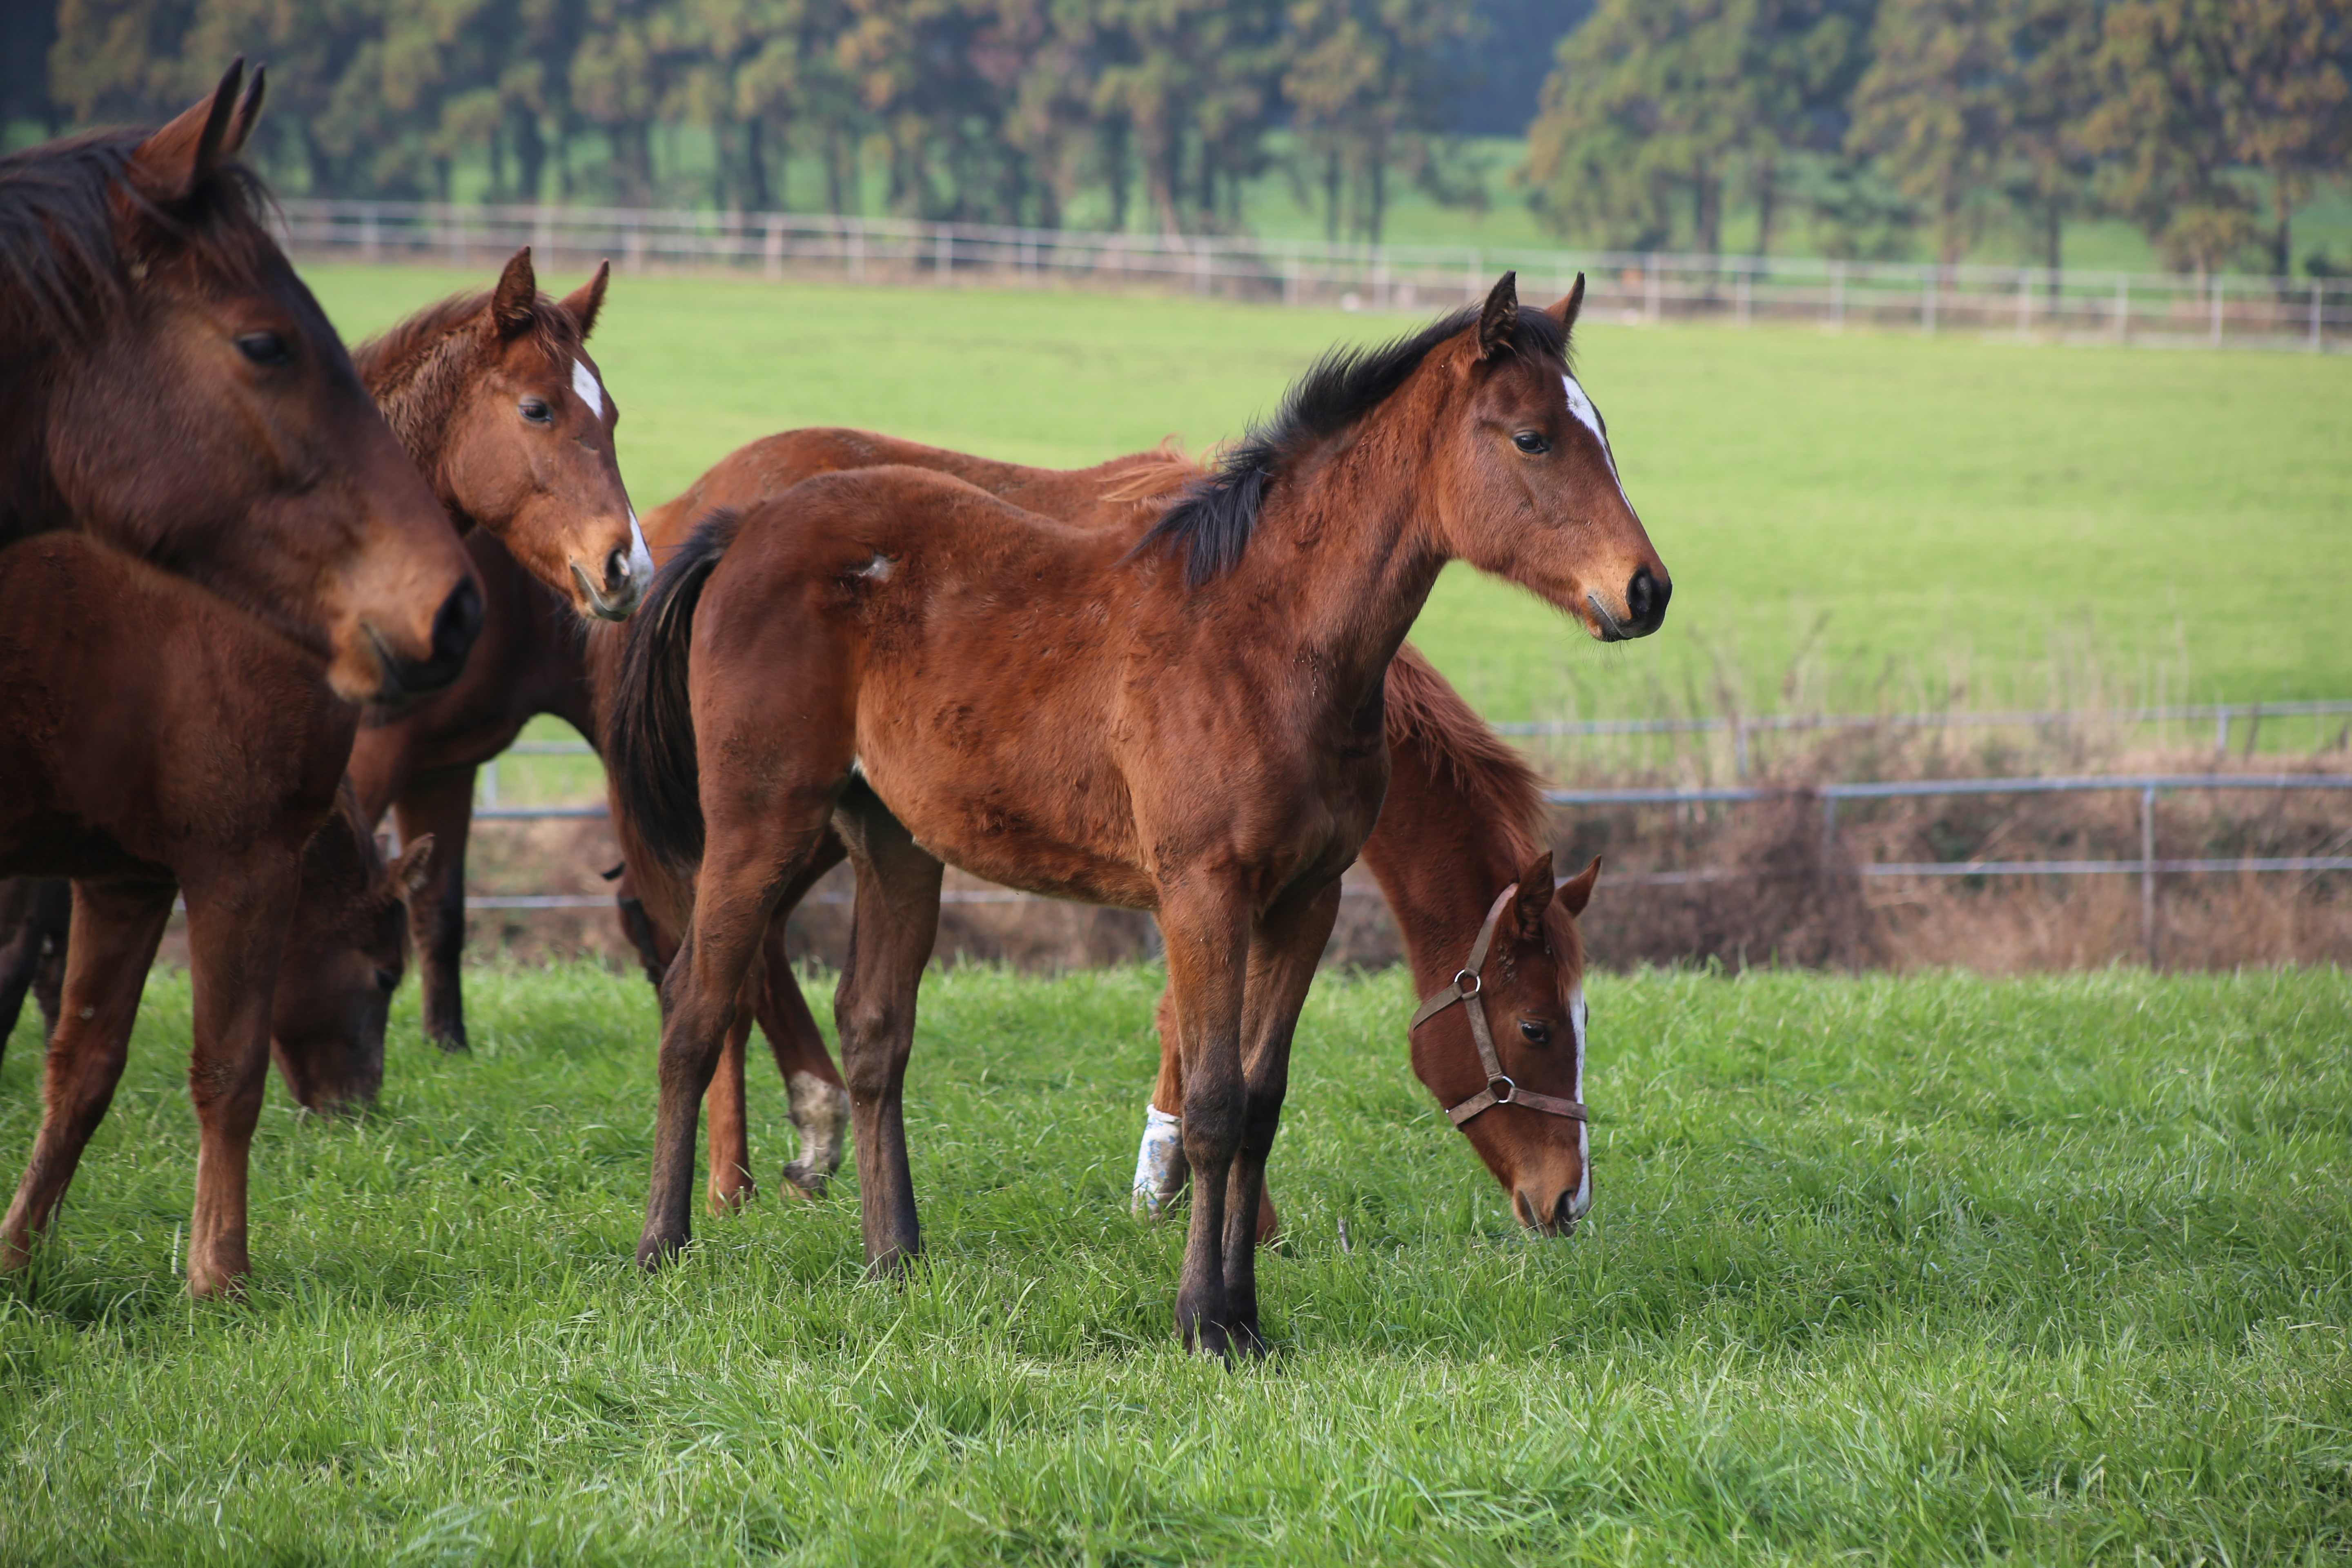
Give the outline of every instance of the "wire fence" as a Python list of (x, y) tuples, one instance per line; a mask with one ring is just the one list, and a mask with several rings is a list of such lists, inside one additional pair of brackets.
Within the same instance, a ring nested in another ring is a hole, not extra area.
[[(2174, 773), (2031, 776), (1825, 783), (1803, 786), (1739, 785), (1712, 787), (1559, 788), (1544, 791), (1544, 801), (1556, 807), (1617, 808), (1663, 805), (1687, 807), (1809, 799), (1819, 802), (1823, 874), (1884, 878), (2137, 875), (2140, 879), (2141, 932), (2151, 967), (2157, 963), (2157, 879), (2158, 876), (2352, 872), (2352, 856), (2159, 858), (2156, 853), (2156, 811), (2160, 794), (2186, 791), (2352, 790), (2352, 774), (2274, 773)], [(1995, 859), (1976, 858), (1927, 861), (1843, 861), (1838, 854), (1839, 812), (1843, 802), (1969, 795), (2019, 795), (2137, 792), (2140, 853), (2137, 858), (2096, 859)], [(1612, 884), (1669, 886), (1733, 880), (1759, 875), (1754, 868), (1702, 868), (1690, 869), (1613, 874)], [(487, 895), (466, 900), (472, 910), (589, 909), (611, 901), (596, 895)], [(510, 806), (478, 805), (476, 816), (494, 819), (604, 818), (604, 805)], [(1009, 889), (948, 889), (941, 897), (948, 903), (1013, 903), (1051, 900)], [(2144, 712), (2213, 717), (2223, 726), (2246, 708), (2147, 710)], [(515, 750), (541, 752), (586, 753), (582, 742), (522, 742)], [(2352, 711), (2352, 703), (2263, 705), (2303, 711)], [(825, 892), (813, 902), (846, 903), (851, 895)], [(1349, 885), (1345, 896), (1377, 897), (1376, 889)], [(1522, 733), (1608, 732), (1520, 729)]]
[(544, 267), (613, 258), (624, 270), (709, 270), (762, 278), (827, 276), (858, 281), (944, 286), (971, 279), (1023, 286), (1143, 287), (1209, 296), (1380, 310), (1423, 311), (1481, 299), (1502, 269), (1517, 269), (1527, 293), (1564, 292), (1580, 271), (1588, 277), (1587, 308), (1631, 323), (1695, 319), (1988, 332), (2032, 341), (2339, 352), (2352, 345), (2352, 279), (1548, 249), (1529, 247), (1373, 246), (1247, 237), (1118, 234), (802, 214), (287, 199), (282, 205), (283, 239), (298, 254), (477, 268), (530, 244)]

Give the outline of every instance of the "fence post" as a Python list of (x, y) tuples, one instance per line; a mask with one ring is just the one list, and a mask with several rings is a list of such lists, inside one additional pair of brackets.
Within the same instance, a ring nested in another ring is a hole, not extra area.
[(1480, 252), (1474, 249), (1467, 253), (1465, 278), (1465, 303), (1475, 303), (1481, 301), (1482, 260)]
[(2031, 269), (2021, 268), (2019, 276), (2018, 331), (2021, 338), (2030, 337), (2032, 292)]
[(2227, 706), (2217, 707), (2216, 717), (2215, 743), (2217, 753), (2227, 754), (2231, 711)]
[(2222, 343), (2224, 303), (2222, 275), (2217, 271), (2210, 277), (2210, 345), (2218, 348)]
[(1735, 752), (1735, 777), (1745, 778), (1749, 771), (1749, 730), (1744, 713), (1735, 713), (1733, 720)]
[(1825, 793), (1821, 798), (1821, 852), (1825, 871), (1833, 855), (1838, 824), (1837, 798)]
[[(372, 263), (380, 260), (381, 253), (378, 208), (372, 205), (363, 209), (362, 221), (362, 247), (364, 258)], [(2315, 342), (2316, 340), (2316, 310), (2315, 307)]]
[(1286, 308), (1296, 308), (1298, 303), (1299, 266), (1297, 252), (1294, 248), (1285, 252), (1282, 267), (1283, 302)]
[(1923, 285), (1922, 315), (1923, 334), (1930, 336), (1935, 335), (1937, 300), (1937, 277), (1932, 267), (1926, 273)]
[(2322, 283), (2315, 278), (2310, 286), (2309, 340), (2311, 353), (2322, 352)]
[(499, 767), (497, 759), (494, 758), (483, 765), (480, 773), (480, 792), (479, 805), (495, 809), (499, 804)]
[(1844, 283), (1844, 264), (1841, 259), (1831, 263), (1832, 298), (1832, 323), (1842, 330), (1845, 315)]
[(1752, 272), (1748, 268), (1743, 265), (1738, 268), (1736, 286), (1736, 320), (1738, 324), (1744, 327), (1749, 324), (1751, 313)]
[(645, 244), (640, 215), (634, 211), (625, 216), (625, 269), (632, 273), (642, 272), (644, 265)]
[(2157, 791), (2153, 785), (2143, 787), (2141, 801), (2141, 924), (2147, 965), (2153, 971), (2158, 967), (2158, 953), (2156, 909), (2154, 813)]
[(2118, 344), (2128, 342), (2129, 277), (2128, 273), (2118, 273), (2116, 283), (2116, 335)]
[(445, 236), (449, 264), (454, 268), (462, 268), (467, 265), (461, 210), (453, 204), (443, 207)]
[(1661, 276), (1658, 258), (1654, 252), (1645, 257), (1645, 308), (1648, 323), (1654, 325), (1660, 321), (1661, 304)]

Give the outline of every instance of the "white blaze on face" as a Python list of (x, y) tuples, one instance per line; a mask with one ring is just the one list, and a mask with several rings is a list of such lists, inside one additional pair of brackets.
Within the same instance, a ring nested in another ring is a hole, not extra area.
[(1596, 407), (1573, 377), (1564, 374), (1562, 379), (1568, 412), (1591, 432), (1601, 446), (1613, 479), (1618, 478), (1612, 451), (1602, 423)]
[(601, 385), (594, 374), (588, 370), (583, 362), (574, 359), (572, 384), (575, 394), (600, 421), (604, 416), (604, 396)]
[[(1574, 1067), (1571, 1097), (1580, 1104), (1584, 1099), (1583, 1082), (1586, 1050), (1587, 1006), (1580, 984), (1570, 991), (1569, 1012), (1574, 1047)], [(1580, 1164), (1580, 1184), (1568, 1209), (1571, 1219), (1580, 1219), (1590, 1209), (1591, 1199), (1589, 1127), (1585, 1121), (1576, 1121)]]

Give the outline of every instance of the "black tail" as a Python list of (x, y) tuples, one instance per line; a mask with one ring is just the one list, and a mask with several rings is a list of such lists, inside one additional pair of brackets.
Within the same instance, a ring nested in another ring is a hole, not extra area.
[(617, 805), (646, 847), (668, 866), (688, 873), (699, 865), (706, 829), (699, 804), (698, 752), (688, 688), (688, 659), (694, 616), (705, 584), (739, 530), (738, 515), (722, 509), (698, 522), (686, 543), (662, 570), (629, 624), (617, 689), (606, 718), (603, 750)]

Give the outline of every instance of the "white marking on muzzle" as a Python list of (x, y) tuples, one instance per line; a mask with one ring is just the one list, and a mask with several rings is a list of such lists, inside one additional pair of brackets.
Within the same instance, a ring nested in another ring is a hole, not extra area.
[(1572, 376), (1564, 374), (1562, 379), (1568, 411), (1591, 432), (1599, 442), (1613, 479), (1618, 478), (1622, 491), (1622, 480), (1618, 475), (1603, 423), (1595, 405)]
[[(1569, 1011), (1574, 1043), (1574, 1073), (1570, 1097), (1580, 1103), (1584, 1103), (1584, 1076), (1588, 1009), (1580, 984), (1571, 990)], [(1575, 1122), (1580, 1161), (1580, 1184), (1570, 1204), (1569, 1218), (1579, 1221), (1590, 1209), (1592, 1201), (1589, 1130), (1588, 1123), (1580, 1119)]]
[(655, 570), (648, 544), (633, 507), (629, 513), (631, 542), (630, 566), (633, 577), (642, 591), (650, 587)]
[(572, 371), (572, 386), (575, 394), (590, 409), (600, 421), (604, 415), (604, 396), (600, 383), (581, 360), (575, 359)]

